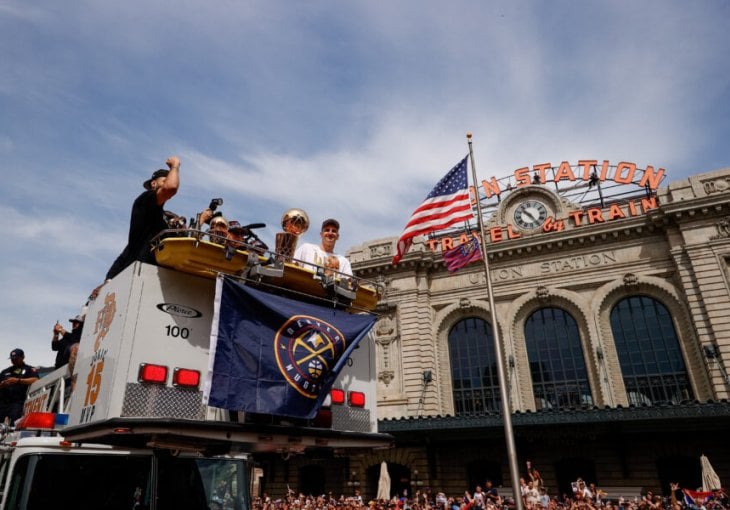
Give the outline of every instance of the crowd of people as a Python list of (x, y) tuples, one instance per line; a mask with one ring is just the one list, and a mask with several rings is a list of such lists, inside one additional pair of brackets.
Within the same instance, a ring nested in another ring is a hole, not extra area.
[[(481, 488), (477, 487), (473, 493), (467, 492), (458, 496), (447, 496), (443, 493), (417, 492), (413, 497), (403, 496), (387, 500), (377, 499), (366, 501), (354, 496), (343, 496), (336, 497), (331, 494), (317, 496), (300, 494), (296, 496), (291, 494), (274, 500), (266, 494), (253, 499), (252, 510), (433, 510), (514, 510), (515, 506), (512, 495), (499, 495), (498, 499), (481, 498)], [(543, 487), (538, 490), (537, 499), (522, 495), (522, 505), (525, 510), (679, 510), (685, 509), (702, 510), (724, 510), (728, 508), (727, 494), (723, 493), (703, 503), (688, 504), (681, 495), (674, 494), (670, 497), (664, 497), (648, 492), (640, 498), (586, 497), (583, 493), (577, 492), (571, 495), (549, 496)]]
[[(471, 492), (467, 491), (457, 496), (447, 496), (444, 492), (417, 491), (410, 497), (406, 490), (401, 496), (388, 499), (364, 500), (357, 490), (353, 496), (327, 494), (316, 496), (290, 491), (280, 498), (272, 498), (266, 493), (253, 499), (251, 510), (512, 510), (516, 507), (512, 493), (500, 494), (490, 481), (486, 481), (484, 487), (478, 486)], [(701, 501), (687, 501), (678, 485), (672, 483), (669, 497), (663, 497), (648, 490), (641, 497), (627, 498), (609, 495), (593, 484), (586, 484), (580, 477), (573, 485), (573, 494), (549, 495), (545, 487), (523, 479), (524, 485), (521, 489), (522, 507), (526, 510), (722, 510), (730, 508), (726, 491), (714, 491), (712, 495)]]

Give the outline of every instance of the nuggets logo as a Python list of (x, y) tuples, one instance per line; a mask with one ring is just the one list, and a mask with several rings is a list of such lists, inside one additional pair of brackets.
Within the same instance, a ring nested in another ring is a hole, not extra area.
[(322, 380), (331, 370), (344, 351), (346, 346), (345, 336), (332, 325), (315, 317), (300, 315), (289, 318), (279, 329), (276, 334), (274, 343), (276, 360), (280, 371), (288, 383), (302, 395), (308, 398), (316, 398), (322, 386)]

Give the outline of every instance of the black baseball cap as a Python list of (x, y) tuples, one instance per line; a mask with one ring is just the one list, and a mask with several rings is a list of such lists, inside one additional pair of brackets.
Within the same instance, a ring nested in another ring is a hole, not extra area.
[(10, 358), (21, 357), (25, 358), (24, 357), (24, 351), (18, 347), (10, 352)]
[(339, 222), (336, 219), (330, 218), (323, 221), (321, 229), (322, 231), (328, 225), (333, 225), (339, 230), (340, 226)]
[(143, 183), (143, 187), (148, 190), (152, 189), (151, 188), (151, 182), (156, 179), (160, 177), (166, 177), (169, 173), (169, 169), (159, 169), (154, 172), (150, 178)]
[(75, 323), (73, 322), (83, 323), (84, 321), (84, 316), (81, 315), (77, 315), (76, 317), (69, 319), (69, 322)]

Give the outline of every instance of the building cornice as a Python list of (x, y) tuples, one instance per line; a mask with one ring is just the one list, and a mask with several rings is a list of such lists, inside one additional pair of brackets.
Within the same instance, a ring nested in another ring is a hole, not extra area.
[[(730, 418), (730, 401), (722, 400), (703, 403), (697, 402), (672, 405), (665, 405), (592, 408), (583, 408), (516, 412), (511, 415), (514, 428), (534, 426), (595, 424), (609, 422), (616, 423), (620, 422), (629, 423), (651, 422), (657, 420), (690, 420), (724, 418)], [(501, 413), (496, 412), (477, 415), (443, 416), (414, 417), (379, 420), (377, 429), (382, 433), (391, 433), (440, 430), (501, 429), (504, 425)]]

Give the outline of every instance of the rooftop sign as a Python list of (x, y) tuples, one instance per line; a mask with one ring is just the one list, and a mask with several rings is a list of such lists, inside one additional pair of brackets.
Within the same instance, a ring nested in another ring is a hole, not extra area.
[(665, 170), (661, 168), (655, 170), (653, 166), (648, 166), (644, 169), (638, 168), (636, 164), (631, 162), (622, 162), (612, 166), (608, 160), (604, 160), (599, 164), (598, 160), (579, 160), (576, 166), (567, 161), (563, 161), (556, 168), (549, 162), (516, 169), (511, 177), (499, 179), (493, 177), (480, 183), (487, 199), (500, 194), (504, 191), (533, 184), (540, 184), (583, 181), (590, 185), (608, 181), (618, 184), (632, 184), (655, 191), (664, 177)]
[[(472, 188), (472, 193), (478, 193), (485, 219), (494, 225), (494, 217), (500, 205), (505, 208), (503, 192), (512, 192), (528, 186), (543, 185), (566, 202), (576, 205), (577, 209), (560, 212), (560, 208), (551, 207), (538, 196), (510, 202), (509, 215), (504, 213), (500, 216), (506, 219), (506, 223), (485, 228), (486, 242), (496, 243), (501, 241), (520, 238), (527, 234), (558, 232), (566, 229), (625, 219), (642, 215), (658, 207), (655, 193), (665, 176), (665, 169), (651, 166), (642, 169), (632, 162), (624, 161), (612, 166), (608, 160), (579, 160), (576, 166), (565, 160), (555, 167), (549, 162), (516, 169), (511, 176), (499, 179), (493, 177), (482, 181), (479, 189)], [(440, 249), (444, 251), (466, 242), (470, 236), (477, 236), (476, 231), (468, 232), (461, 229), (454, 234), (428, 239), (427, 244), (432, 251)]]

